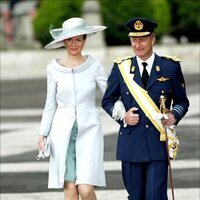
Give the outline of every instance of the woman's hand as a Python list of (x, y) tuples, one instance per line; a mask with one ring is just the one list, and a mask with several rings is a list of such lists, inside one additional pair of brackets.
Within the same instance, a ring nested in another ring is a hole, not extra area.
[(38, 149), (39, 153), (40, 151), (44, 151), (45, 145), (45, 136), (41, 135), (40, 135), (38, 139)]

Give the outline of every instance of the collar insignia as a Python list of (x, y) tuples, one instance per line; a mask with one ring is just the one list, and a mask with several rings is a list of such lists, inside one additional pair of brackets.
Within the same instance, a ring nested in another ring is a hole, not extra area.
[(160, 72), (158, 71), (160, 71), (160, 66), (156, 66), (156, 71)]
[(131, 72), (132, 74), (135, 70), (135, 66), (131, 66)]

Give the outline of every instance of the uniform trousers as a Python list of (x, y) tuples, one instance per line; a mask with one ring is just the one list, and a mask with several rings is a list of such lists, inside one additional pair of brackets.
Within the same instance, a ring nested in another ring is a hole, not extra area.
[(162, 161), (140, 162), (141, 163), (133, 162), (126, 162), (122, 161), (122, 175), (125, 187), (129, 195), (127, 200), (167, 200), (167, 186), (168, 168), (168, 164), (167, 160), (166, 161)]

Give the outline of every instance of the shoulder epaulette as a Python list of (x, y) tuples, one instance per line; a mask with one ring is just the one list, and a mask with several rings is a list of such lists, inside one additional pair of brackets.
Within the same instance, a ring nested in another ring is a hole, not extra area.
[(123, 62), (125, 60), (132, 58), (132, 56), (127, 56), (122, 58), (120, 57), (119, 57), (113, 60), (113, 62), (119, 64)]
[(177, 56), (170, 56), (165, 55), (161, 56), (161, 57), (172, 60), (176, 62), (181, 62), (181, 59), (176, 57)]

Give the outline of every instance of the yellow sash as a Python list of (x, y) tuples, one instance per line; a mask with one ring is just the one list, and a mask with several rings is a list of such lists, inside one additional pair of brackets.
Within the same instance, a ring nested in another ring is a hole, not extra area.
[(166, 135), (165, 130), (162, 124), (160, 119), (157, 118), (158, 114), (161, 114), (160, 110), (158, 108), (151, 98), (144, 89), (137, 84), (133, 79), (133, 74), (130, 73), (131, 60), (129, 59), (125, 60), (121, 61), (123, 62), (118, 62), (118, 66), (120, 71), (127, 86), (132, 95), (139, 105), (143, 111), (150, 120), (154, 125), (160, 133), (160, 141), (166, 141)]

